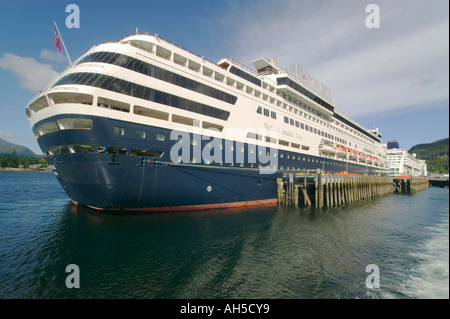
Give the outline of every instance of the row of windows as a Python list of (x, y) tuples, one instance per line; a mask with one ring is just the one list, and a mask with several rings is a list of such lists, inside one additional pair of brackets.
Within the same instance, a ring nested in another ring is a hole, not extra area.
[(44, 94), (26, 108), (26, 115), (29, 120), (31, 115), (49, 106), (50, 101), (50, 105), (63, 104), (76, 104), (93, 105), (93, 95), (74, 92), (57, 92), (53, 93), (49, 93), (48, 96), (49, 102)]
[[(123, 136), (125, 135), (125, 128), (117, 126), (114, 126), (114, 135)], [(143, 139), (147, 138), (147, 134), (146, 131), (142, 130), (136, 130), (136, 136)], [(165, 135), (161, 133), (156, 133), (156, 140), (159, 141), (165, 141)]]
[(212, 117), (223, 120), (227, 120), (230, 114), (228, 111), (223, 110), (197, 102), (156, 90), (124, 80), (101, 74), (81, 72), (82, 73), (74, 73), (66, 75), (55, 83), (52, 87), (68, 84), (74, 84), (92, 86), (119, 93), (154, 102), (193, 112)]
[(57, 146), (51, 147), (44, 152), (47, 155), (55, 155), (75, 153), (92, 153), (96, 152), (102, 154), (125, 155), (140, 156), (144, 156), (156, 158), (161, 158), (163, 155), (165, 153), (157, 150), (152, 150), (136, 148), (130, 148), (108, 145), (97, 145), (99, 146), (76, 144), (69, 145)]
[[(68, 153), (89, 153), (96, 152), (106, 154), (124, 155), (131, 154), (129, 155), (155, 157), (160, 158), (164, 153), (159, 151), (134, 148), (129, 149), (125, 147), (121, 147), (108, 145), (99, 145), (97, 148), (91, 145), (73, 144), (75, 145), (61, 146), (53, 147), (46, 151), (53, 155)], [(307, 158), (299, 155), (292, 155), (281, 153), (279, 153), (280, 158), (292, 159), (293, 160), (321, 163), (331, 165), (345, 165), (334, 162), (330, 162), (323, 160)], [(114, 125), (113, 130), (115, 135), (121, 136), (125, 136), (125, 128)], [(147, 138), (147, 132), (143, 130), (136, 130), (136, 136), (143, 139)], [(166, 135), (161, 133), (156, 133), (156, 141), (165, 141)], [(191, 140), (191, 145), (197, 145), (197, 140)], [(255, 150), (250, 148), (249, 151), (252, 155)], [(240, 147), (240, 152), (244, 152), (244, 147)], [(196, 163), (196, 159), (191, 159), (191, 163)], [(231, 151), (235, 150), (234, 146), (230, 146)], [(49, 122), (44, 125), (47, 125), (54, 122)], [(85, 120), (83, 119), (72, 119), (75, 120)], [(223, 145), (220, 145), (220, 149), (222, 149)], [(65, 122), (70, 119), (64, 119)], [(261, 150), (259, 150), (259, 154), (261, 155)], [(283, 169), (282, 165), (279, 169)], [(266, 155), (269, 155), (268, 151)], [(296, 169), (293, 166), (292, 169)], [(288, 165), (287, 169), (289, 169)]]
[[(291, 145), (292, 147), (304, 150), (309, 150), (309, 146), (302, 145), (286, 142), (288, 141), (279, 140), (278, 143), (287, 146)], [(121, 136), (125, 136), (125, 128), (116, 126), (114, 128), (114, 135)], [(247, 137), (252, 139), (261, 140), (264, 138), (263, 136), (248, 132)], [(147, 133), (143, 130), (136, 130), (136, 136), (143, 139), (147, 138)], [(156, 141), (165, 141), (166, 136), (161, 133), (156, 133)], [(265, 141), (272, 143), (277, 143), (277, 140), (266, 136)], [(191, 142), (192, 145), (197, 145), (197, 142), (194, 138)], [(280, 157), (283, 158), (283, 154), (281, 154)], [(233, 145), (231, 150), (235, 150), (234, 149)], [(222, 145), (220, 145), (220, 149), (222, 149)], [(243, 147), (240, 151), (243, 152)], [(288, 157), (289, 159), (289, 154)]]
[[(125, 136), (125, 128), (117, 126), (114, 126), (114, 134), (120, 136)], [(145, 139), (147, 135), (146, 131), (142, 130), (136, 130), (136, 136), (140, 138)], [(156, 133), (156, 141), (165, 141), (166, 136), (161, 133)], [(309, 150), (309, 147), (305, 146), (296, 144), (291, 146), (295, 147), (300, 148), (304, 150)], [(251, 138), (258, 139), (260, 138), (256, 135), (249, 132), (248, 137)], [(191, 145), (197, 145), (197, 139), (191, 139)], [(255, 149), (249, 148), (249, 151), (252, 155)], [(230, 148), (231, 151), (234, 151), (235, 149), (233, 145), (231, 145)], [(244, 152), (244, 147), (240, 146), (240, 152)], [(270, 140), (271, 143), (276, 143), (278, 140)], [(284, 153), (280, 153), (280, 158), (284, 157)], [(219, 149), (223, 149), (223, 145), (219, 145)], [(288, 144), (283, 144), (289, 146), (289, 142), (284, 142)], [(287, 159), (289, 159), (291, 155), (287, 155)], [(293, 154), (292, 159), (297, 158)], [(269, 142), (269, 138), (266, 138), (266, 141)], [(261, 155), (261, 150), (259, 150), (259, 155)], [(303, 161), (307, 160), (303, 156)], [(298, 156), (298, 160), (300, 160), (300, 156)], [(279, 144), (282, 144), (281, 139)], [(205, 145), (210, 147), (210, 144)], [(268, 150), (266, 155), (269, 155)], [(310, 160), (308, 157), (308, 163)], [(314, 162), (314, 158), (312, 161)]]
[[(295, 90), (300, 93), (306, 96), (327, 109), (334, 112), (334, 107), (317, 96), (291, 80), (288, 78), (277, 78), (277, 85), (287, 85)], [(334, 113), (333, 117), (342, 122), (361, 133), (367, 137), (381, 144), (381, 139), (375, 137), (362, 128), (348, 120), (338, 114)]]
[(77, 63), (94, 62), (106, 63), (119, 66), (170, 83), (217, 99), (234, 105), (237, 101), (237, 97), (209, 86), (185, 77), (134, 58), (117, 53), (109, 52), (95, 52), (84, 57)]
[(261, 87), (261, 80), (245, 72), (240, 69), (235, 67), (236, 66), (231, 66), (230, 70), (230, 73), (234, 74), (252, 83), (257, 85), (257, 86)]
[(293, 81), (286, 77), (282, 78), (278, 78), (277, 80), (277, 84), (280, 85), (287, 85), (303, 95), (307, 97), (329, 110), (334, 112), (334, 107), (317, 96), (304, 88)]
[(280, 139), (279, 140), (272, 138), (268, 136), (265, 136), (251, 132), (247, 133), (247, 138), (263, 141), (276, 144), (277, 143), (281, 145), (287, 146), (291, 146), (291, 147), (308, 151), (310, 147), (306, 145), (301, 145), (296, 143), (290, 142)]
[(347, 145), (347, 141), (343, 139), (323, 131), (307, 124), (306, 124), (285, 116), (283, 121), (287, 124), (289, 124), (298, 128), (300, 128), (310, 132), (335, 141), (342, 144)]
[(354, 129), (358, 131), (371, 139), (379, 143), (381, 143), (381, 140), (373, 136), (366, 131), (361, 128), (355, 124), (349, 121), (343, 117), (338, 114), (334, 113), (333, 116), (334, 117), (340, 121), (348, 125)]
[(258, 106), (257, 111), (258, 114), (264, 114), (264, 116), (269, 117), (273, 118), (271, 119), (275, 119), (277, 118), (276, 116), (276, 112), (272, 111), (269, 111), (268, 109), (264, 108), (263, 110), (261, 106)]
[(72, 129), (91, 130), (93, 126), (93, 123), (91, 119), (73, 118), (62, 118), (64, 119), (59, 119), (55, 121), (50, 121), (40, 125), (34, 128), (33, 132), (37, 139), (38, 138), (43, 135), (55, 132), (61, 130)]
[[(165, 154), (162, 151), (136, 148), (129, 148), (111, 145), (93, 145), (74, 144), (70, 145), (54, 146), (46, 150), (45, 151), (46, 156), (51, 155), (53, 156), (62, 154), (85, 153), (90, 153), (109, 154), (113, 156), (112, 161), (117, 163), (118, 159), (117, 155), (123, 155), (140, 156), (142, 165), (150, 162), (148, 158), (160, 158)], [(286, 159), (292, 158), (291, 162), (292, 166), (287, 166), (281, 165), (277, 168), (284, 170), (284, 169), (291, 170), (301, 170), (301, 166), (296, 166), (294, 160), (306, 162), (309, 162), (339, 167), (346, 167), (347, 163), (340, 163), (305, 157), (287, 154)], [(193, 155), (190, 159), (190, 163), (197, 163), (197, 159)], [(250, 168), (256, 167), (254, 163), (248, 163)], [(211, 164), (210, 159), (203, 162), (208, 165)], [(238, 163), (240, 167), (244, 167), (244, 163)], [(226, 163), (230, 166), (234, 166), (235, 163)], [(280, 157), (283, 158), (284, 153), (280, 153)], [(257, 168), (261, 168), (261, 164), (257, 164)], [(221, 166), (223, 162), (216, 163)]]
[[(323, 159), (307, 158), (303, 156), (297, 155), (291, 155), (291, 157), (288, 153), (286, 157), (288, 159), (306, 162), (318, 163), (320, 164), (334, 166), (342, 167), (346, 167), (347, 165), (352, 168), (357, 167), (357, 166), (343, 162), (330, 161)], [(285, 154), (281, 153), (280, 154), (280, 158), (283, 158)], [(281, 166), (280, 169), (283, 169), (283, 166)], [(290, 161), (290, 163), (295, 163), (292, 161)], [(289, 166), (286, 168), (289, 169)], [(294, 169), (294, 166), (291, 167)]]
[[(341, 133), (349, 136), (364, 142), (372, 140), (372, 145), (376, 140), (379, 144), (381, 141), (370, 134), (362, 128), (357, 126), (356, 124), (351, 124), (351, 127), (358, 131), (358, 133), (350, 134), (339, 128), (330, 124), (327, 124), (320, 120), (321, 125), (323, 123), (327, 125), (328, 127)], [(307, 105), (301, 102), (294, 102), (290, 100), (290, 101), (299, 106), (317, 115), (321, 116), (319, 113), (312, 109)], [(319, 123), (319, 119), (313, 116), (309, 115), (305, 112), (302, 114), (302, 111), (300, 111), (300, 116), (302, 115), (306, 118), (310, 117), (309, 118)], [(299, 112), (299, 108), (291, 108), (290, 111), (296, 114)], [(339, 120), (338, 116), (339, 115), (335, 114), (332, 116)], [(336, 121), (336, 126), (340, 126), (339, 122)], [(345, 122), (349, 125), (350, 122), (346, 120)], [(350, 127), (346, 127), (346, 131), (350, 129)], [(285, 110), (288, 107), (283, 106)], [(349, 142), (349, 146), (351, 146), (351, 142)], [(327, 122), (330, 119), (326, 118)], [(344, 141), (343, 144), (346, 145)], [(361, 140), (364, 139), (365, 141)]]

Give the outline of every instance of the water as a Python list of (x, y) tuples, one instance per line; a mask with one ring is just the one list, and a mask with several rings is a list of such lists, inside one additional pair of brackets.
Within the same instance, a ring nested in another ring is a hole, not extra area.
[[(73, 207), (52, 173), (0, 172), (0, 298), (285, 298), (449, 298), (449, 189), (430, 188), (413, 195), (388, 195), (342, 208), (328, 209), (320, 211), (313, 209), (286, 209), (279, 207), (267, 207), (196, 212), (156, 213), (108, 213)], [(71, 273), (65, 271), (68, 264), (75, 264), (79, 267), (80, 288), (67, 289), (65, 280)], [(372, 274), (365, 270), (370, 263), (379, 266), (380, 289), (371, 289), (366, 286), (366, 277)]]

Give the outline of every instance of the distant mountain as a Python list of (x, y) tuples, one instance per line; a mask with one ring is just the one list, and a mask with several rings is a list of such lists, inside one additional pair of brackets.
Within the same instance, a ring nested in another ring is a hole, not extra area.
[(0, 138), (0, 153), (9, 154), (13, 153), (14, 152), (18, 155), (36, 155), (35, 153), (28, 148), (24, 146), (8, 142)]
[(430, 143), (419, 144), (412, 147), (408, 152), (411, 154), (417, 154), (418, 158), (427, 160), (436, 158), (442, 156), (449, 155), (449, 138), (445, 138), (440, 140)]
[(431, 143), (419, 144), (412, 147), (409, 151), (410, 154), (417, 154), (418, 159), (426, 160), (427, 166), (429, 172), (440, 173), (449, 173), (449, 138), (445, 138)]

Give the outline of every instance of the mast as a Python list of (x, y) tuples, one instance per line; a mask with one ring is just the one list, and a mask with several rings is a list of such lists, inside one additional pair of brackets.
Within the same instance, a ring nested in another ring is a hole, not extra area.
[(70, 64), (72, 67), (72, 63), (67, 50), (61, 35), (59, 30), (55, 21), (54, 20), (54, 24), (58, 33), (59, 37), (60, 38), (65, 51)]

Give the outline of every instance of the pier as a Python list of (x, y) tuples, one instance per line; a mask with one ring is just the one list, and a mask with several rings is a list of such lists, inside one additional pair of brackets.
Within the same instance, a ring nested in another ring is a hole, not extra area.
[(446, 179), (429, 179), (429, 183), (430, 187), (433, 186), (444, 188), (447, 187), (448, 189), (449, 185), (449, 180), (448, 178)]
[(278, 204), (299, 207), (310, 207), (315, 206), (316, 208), (344, 206), (354, 202), (396, 192), (403, 193), (414, 193), (429, 187), (428, 178), (410, 177), (397, 178), (388, 176), (368, 176), (337, 174), (324, 174), (320, 172), (303, 172), (301, 173), (287, 173), (281, 178), (277, 178), (277, 184)]
[(393, 178), (394, 191), (400, 193), (406, 193), (410, 194), (415, 193), (424, 189), (430, 187), (429, 181), (427, 177), (422, 177), (398, 176)]

